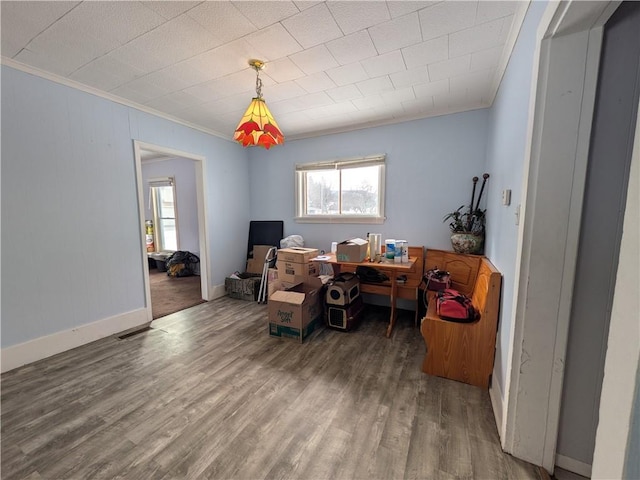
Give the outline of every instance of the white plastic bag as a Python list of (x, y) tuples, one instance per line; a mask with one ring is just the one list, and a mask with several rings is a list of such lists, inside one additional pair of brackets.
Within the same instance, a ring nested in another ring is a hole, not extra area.
[(298, 235), (290, 235), (280, 241), (280, 248), (303, 247), (304, 247), (304, 240), (302, 236)]

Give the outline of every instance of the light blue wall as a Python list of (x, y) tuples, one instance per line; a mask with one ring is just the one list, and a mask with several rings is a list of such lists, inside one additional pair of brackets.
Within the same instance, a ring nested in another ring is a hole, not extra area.
[[(442, 220), (444, 214), (469, 201), (472, 176), (484, 172), (487, 131), (488, 110), (475, 111), (289, 142), (282, 146), (270, 150), (254, 149), (250, 150), (250, 163), (251, 216), (253, 220), (284, 220), (285, 235), (298, 234), (304, 237), (305, 245), (328, 250), (332, 241), (339, 241), (356, 236), (363, 237), (369, 232), (381, 233), (382, 237), (407, 239), (410, 245), (423, 245), (427, 247), (450, 249), (450, 232)], [(295, 164), (346, 157), (368, 155), (386, 152), (386, 222), (380, 225), (308, 224), (295, 222), (294, 173)]]
[(249, 217), (249, 201), (246, 193), (249, 177), (247, 153), (236, 144), (53, 82), (3, 66), (2, 71), (2, 333), (1, 345), (5, 347), (145, 307), (143, 284), (141, 222), (138, 212), (133, 147), (133, 139), (204, 156), (206, 160), (204, 167), (209, 247), (212, 254), (210, 285), (222, 285), (225, 276), (242, 266), (245, 253), (235, 245), (246, 245)]
[[(521, 201), (526, 137), (528, 122), (532, 73), (537, 29), (547, 2), (532, 2), (530, 6), (493, 105), (489, 112), (489, 126), (487, 145), (487, 172), (491, 175), (487, 198), (487, 233), (485, 253), (503, 275), (502, 301), (500, 311), (500, 320), (495, 359), (497, 377), (492, 380), (498, 383), (500, 390), (504, 392), (512, 314), (512, 306), (514, 291), (518, 229), (516, 222), (516, 210)], [(507, 206), (502, 205), (502, 191), (506, 189), (512, 189), (511, 205)]]
[(192, 252), (199, 255), (199, 238), (196, 187), (195, 162), (189, 159), (177, 158), (151, 162), (142, 164), (142, 170), (145, 210), (145, 220), (153, 220), (153, 215), (149, 200), (149, 179), (165, 177), (174, 177), (175, 183), (178, 235), (178, 245), (180, 250)]

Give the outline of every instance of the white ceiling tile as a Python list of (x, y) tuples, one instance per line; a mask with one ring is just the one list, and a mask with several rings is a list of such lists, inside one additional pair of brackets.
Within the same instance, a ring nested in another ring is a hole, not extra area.
[(352, 103), (360, 110), (367, 110), (377, 108), (383, 108), (387, 106), (385, 102), (380, 95), (370, 95), (359, 99), (352, 100)]
[(144, 75), (144, 71), (133, 66), (122, 62), (112, 57), (105, 55), (87, 64), (70, 75), (70, 78), (81, 83), (100, 89), (104, 91), (109, 91), (136, 78)]
[(296, 83), (309, 93), (314, 93), (330, 89), (336, 86), (334, 82), (328, 77), (326, 73), (322, 72), (318, 72), (318, 73), (298, 79)]
[[(103, 1), (85, 1), (59, 21), (58, 25), (62, 26), (67, 22), (76, 32), (95, 37), (106, 43), (114, 42), (113, 46), (123, 45), (135, 38), (157, 27), (167, 21), (162, 16), (147, 8), (138, 2), (127, 1), (123, 2)], [(98, 21), (92, 21), (92, 19), (101, 19)]]
[(453, 76), (461, 75), (468, 72), (470, 67), (470, 55), (467, 55), (442, 62), (432, 64), (428, 66), (429, 75), (432, 82), (434, 81)]
[(450, 79), (446, 78), (441, 80), (435, 81), (414, 86), (413, 89), (417, 98), (427, 97), (431, 97), (437, 95), (449, 94), (449, 80)]
[(201, 64), (196, 59), (192, 58), (169, 66), (159, 71), (171, 76), (179, 78), (185, 86), (184, 88), (202, 83), (212, 79), (212, 74), (205, 69), (201, 69)]
[(37, 1), (32, 2), (16, 1), (1, 1), (0, 6), (0, 17), (1, 51), (2, 55), (11, 58), (28, 44), (30, 40), (80, 3), (64, 1), (56, 2)]
[(272, 1), (268, 0), (258, 1), (246, 1), (236, 1), (232, 2), (238, 10), (254, 24), (259, 28), (264, 28), (298, 13), (300, 11), (293, 2), (281, 0)]
[(201, 3), (200, 1), (165, 1), (153, 0), (151, 1), (146, 1), (140, 2), (146, 7), (154, 11), (163, 17), (168, 20), (174, 18)]
[(388, 76), (384, 76), (366, 80), (361, 82), (357, 82), (356, 85), (363, 94), (365, 96), (376, 94), (385, 91), (389, 90), (393, 90), (394, 88)]
[(343, 86), (330, 89), (325, 92), (336, 102), (340, 102), (354, 99), (362, 97), (362, 94), (358, 88), (355, 85), (352, 84)]
[(237, 123), (239, 122), (243, 114), (249, 106), (251, 102), (251, 98), (241, 94), (239, 94), (204, 104), (202, 107), (206, 110), (213, 112), (217, 115), (223, 115), (233, 113)]
[(473, 71), (491, 67), (498, 67), (504, 49), (503, 45), (484, 50), (473, 52), (471, 55), (471, 61), (470, 70)]
[(411, 13), (438, 3), (441, 0), (431, 1), (424, 1), (401, 0), (397, 1), (391, 1), (387, 2), (387, 5), (392, 18), (395, 18), (406, 14)]
[(265, 100), (282, 125), (286, 124), (294, 138), (309, 134), (376, 125), (490, 106), (508, 58), (506, 36), (521, 25), (510, 25), (521, 6), (518, 2), (455, 1), (443, 2), (402, 1), (340, 2), (297, 1), (293, 2), (188, 2), (160, 1), (148, 2), (0, 2), (2, 53), (30, 66), (67, 77), (231, 137), (239, 118), (254, 95), (256, 74), (246, 63), (252, 57), (268, 63), (261, 75)]
[(344, 115), (355, 111), (358, 109), (350, 102), (343, 102), (341, 103), (333, 104), (315, 108), (309, 111), (309, 115), (315, 118), (323, 117), (327, 116), (331, 116)]
[(244, 39), (238, 39), (195, 56), (185, 61), (194, 67), (202, 71), (207, 73), (209, 79), (214, 78), (218, 78), (247, 68), (249, 59), (256, 58), (266, 61), (270, 60), (264, 54), (264, 50), (260, 50), (255, 48)]
[(309, 49), (293, 54), (289, 58), (304, 72), (308, 75), (333, 68), (338, 66), (338, 63), (334, 57), (329, 51), (325, 45), (319, 45)]
[(308, 93), (303, 88), (293, 81), (286, 82), (272, 85), (263, 90), (263, 96), (269, 103), (293, 98), (305, 95)]
[(182, 75), (175, 75), (175, 72), (168, 69), (164, 69), (146, 75), (142, 78), (146, 81), (163, 89), (169, 92), (182, 90), (191, 86), (190, 82), (186, 82)]
[(391, 19), (386, 2), (372, 1), (328, 1), (327, 5), (337, 22), (342, 31), (346, 35), (378, 24)]
[(287, 56), (275, 61), (267, 63), (264, 70), (275, 82), (279, 83), (297, 79), (305, 76), (304, 72), (298, 68), (296, 64), (291, 61)]
[(270, 27), (260, 30), (249, 35), (243, 38), (257, 51), (264, 52), (269, 52), (268, 60), (274, 60), (301, 51), (302, 47), (298, 43), (281, 24), (278, 23)]
[(478, 1), (451, 1), (449, 2), (442, 2), (430, 7), (420, 10), (419, 15), (423, 40), (426, 40), (434, 38), (470, 27), (474, 25), (476, 17), (477, 5)]
[(369, 32), (374, 44), (379, 53), (384, 53), (421, 42), (422, 38), (420, 28), (420, 24), (417, 13), (412, 13), (369, 28)]
[(305, 49), (340, 37), (343, 35), (335, 20), (324, 3), (315, 6), (297, 14), (281, 22), (287, 30)]
[(169, 113), (174, 113), (186, 110), (190, 108), (202, 105), (201, 100), (183, 91), (177, 91), (147, 102), (147, 105), (152, 108), (158, 108)]
[(384, 92), (381, 93), (381, 96), (385, 103), (393, 105), (400, 104), (403, 102), (408, 101), (415, 99), (414, 91), (411, 87), (405, 88)]
[(103, 43), (98, 39), (61, 28), (49, 28), (30, 42), (28, 48), (23, 49), (19, 54), (14, 57), (18, 61), (59, 74), (67, 75), (79, 68), (109, 51), (111, 46)]
[(409, 116), (414, 117), (426, 114), (433, 110), (433, 96), (428, 96), (417, 98), (413, 100), (402, 102), (402, 106), (405, 112)]
[[(252, 69), (246, 68), (245, 70), (201, 84), (185, 89), (185, 92), (190, 94), (206, 102), (213, 101), (240, 93), (246, 92), (247, 96), (247, 101), (249, 101), (251, 96), (255, 96), (255, 88), (256, 74)], [(264, 87), (269, 86), (273, 81), (266, 75), (260, 75), (263, 81)], [(265, 89), (262, 93), (267, 93), (269, 89)]]
[(123, 47), (134, 47), (144, 54), (154, 56), (162, 61), (162, 67), (186, 59), (213, 48), (221, 44), (210, 33), (188, 16), (182, 15), (167, 22), (155, 29), (135, 39)]
[(343, 86), (367, 79), (368, 75), (360, 63), (355, 63), (346, 65), (329, 70), (326, 72), (333, 81), (339, 86)]
[(186, 14), (207, 30), (222, 43), (224, 43), (234, 40), (257, 30), (257, 27), (236, 8), (233, 3), (224, 1), (206, 1), (188, 11)]
[(408, 69), (429, 64), (445, 60), (449, 58), (449, 41), (447, 35), (406, 47), (401, 51)]
[(364, 30), (350, 35), (333, 40), (327, 43), (326, 46), (336, 60), (342, 65), (344, 65), (375, 56), (379, 53), (375, 48), (367, 30)]
[(466, 93), (450, 93), (448, 94), (438, 95), (433, 97), (434, 105), (434, 109), (454, 110), (464, 107), (467, 101)]
[(361, 64), (371, 79), (373, 78), (398, 72), (405, 71), (405, 64), (400, 50), (396, 50), (391, 52), (368, 59), (362, 61)]
[(391, 74), (390, 78), (395, 88), (401, 88), (429, 82), (429, 76), (426, 66), (419, 67)]
[(136, 42), (133, 41), (110, 52), (108, 55), (119, 61), (139, 68), (147, 72), (151, 72), (172, 64), (161, 57), (155, 55), (140, 48)]
[(499, 1), (482, 0), (478, 4), (476, 23), (482, 23), (499, 18), (511, 15), (515, 13), (518, 7), (521, 2), (517, 1)]
[(330, 105), (334, 103), (327, 94), (323, 92), (319, 92), (314, 94), (310, 94), (273, 103), (270, 104), (270, 108), (274, 116), (283, 113), (287, 113), (309, 109), (326, 105)]
[(306, 10), (307, 9), (319, 3), (323, 3), (319, 0), (302, 0), (296, 1), (294, 0), (294, 3), (300, 11)]
[(137, 79), (113, 90), (112, 93), (129, 99), (138, 103), (143, 104), (153, 99), (168, 93), (166, 90), (162, 89), (155, 85), (142, 79)]
[(449, 35), (449, 53), (452, 58), (485, 49), (502, 45), (506, 39), (506, 35), (509, 27), (505, 28), (505, 18), (501, 18), (469, 28)]

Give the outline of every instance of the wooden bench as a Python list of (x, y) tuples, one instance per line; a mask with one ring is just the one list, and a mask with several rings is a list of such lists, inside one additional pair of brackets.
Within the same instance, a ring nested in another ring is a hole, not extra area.
[(425, 373), (443, 377), (486, 388), (488, 387), (494, 363), (501, 285), (501, 275), (486, 257), (460, 254), (438, 250), (427, 250), (425, 262), (425, 269), (437, 268), (451, 272), (452, 287), (470, 296), (475, 307), (480, 314), (479, 319), (471, 323), (458, 323), (442, 320), (437, 316), (435, 298), (431, 296), (425, 317), (422, 319), (421, 332), (427, 347), (427, 351), (422, 368)]

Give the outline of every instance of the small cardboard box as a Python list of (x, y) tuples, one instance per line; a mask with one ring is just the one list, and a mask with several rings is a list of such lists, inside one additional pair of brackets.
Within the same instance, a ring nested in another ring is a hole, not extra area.
[(225, 289), (229, 297), (243, 300), (256, 301), (257, 299), (261, 280), (261, 276), (246, 272), (238, 275), (240, 278), (235, 278), (227, 277), (225, 280)]
[(291, 248), (278, 249), (278, 261), (281, 261), (295, 263), (308, 263), (311, 259), (316, 257), (319, 253), (318, 249), (299, 247), (289, 247)]
[(269, 331), (270, 336), (296, 339), (301, 343), (317, 328), (323, 325), (322, 316), (322, 282), (314, 276), (315, 280), (310, 283), (305, 283), (295, 286), (289, 290), (279, 290), (272, 293), (268, 303)]
[(342, 242), (337, 245), (336, 259), (340, 262), (351, 262), (358, 263), (364, 261), (367, 253), (368, 241), (360, 238), (353, 238)]

